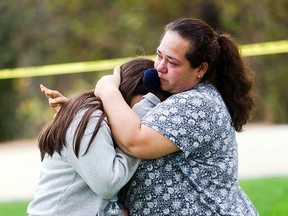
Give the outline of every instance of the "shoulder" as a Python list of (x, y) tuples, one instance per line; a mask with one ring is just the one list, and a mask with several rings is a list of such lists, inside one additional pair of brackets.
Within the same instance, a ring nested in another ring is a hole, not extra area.
[(168, 109), (172, 108), (183, 109), (195, 109), (200, 108), (204, 106), (214, 106), (215, 103), (223, 105), (223, 102), (221, 97), (219, 93), (215, 87), (211, 84), (205, 82), (198, 85), (192, 89), (191, 89), (187, 91), (175, 94), (171, 96), (164, 101), (160, 103), (159, 109)]
[[(89, 122), (95, 123), (95, 121), (93, 120), (98, 119), (102, 116), (103, 112), (104, 111), (102, 111), (98, 109), (99, 110), (94, 111), (90, 116)], [(76, 122), (81, 120), (85, 114), (87, 110), (85, 109), (81, 110), (76, 114), (76, 115), (73, 120), (74, 121)], [(107, 117), (105, 117), (105, 122), (107, 122)]]
[(172, 95), (167, 99), (151, 110), (144, 118), (142, 122), (154, 128), (165, 128), (166, 131), (172, 131), (171, 128), (175, 128), (175, 131), (184, 126), (189, 124), (189, 131), (194, 128), (196, 128), (200, 125), (209, 128), (207, 125), (211, 125), (220, 118), (224, 116), (228, 116), (226, 108), (224, 102), (221, 97), (219, 93), (214, 86), (208, 83), (201, 83), (194, 88), (187, 91)]
[[(93, 132), (95, 128), (103, 113), (103, 111), (99, 110), (95, 110), (91, 115), (88, 120), (85, 132), (85, 134), (87, 133), (91, 133), (92, 130)], [(82, 110), (78, 112), (71, 123), (69, 127), (69, 132), (73, 132), (71, 133), (73, 134), (77, 127), (78, 127), (86, 112), (86, 110)], [(105, 129), (106, 130), (110, 131), (110, 127), (109, 126), (107, 117), (105, 115), (105, 117), (101, 123), (101, 130)]]
[(205, 82), (199, 84), (193, 88), (184, 92), (183, 92), (176, 94), (169, 98), (174, 98), (177, 100), (181, 99), (183, 100), (188, 99), (186, 100), (190, 100), (194, 98), (198, 98), (204, 100), (212, 100), (219, 97), (220, 95), (216, 88), (211, 84), (207, 82)]

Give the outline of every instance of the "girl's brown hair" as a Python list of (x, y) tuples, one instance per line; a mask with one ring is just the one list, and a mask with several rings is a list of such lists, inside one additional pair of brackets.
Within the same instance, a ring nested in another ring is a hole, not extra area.
[[(54, 119), (40, 134), (38, 140), (41, 156), (41, 160), (43, 160), (46, 153), (51, 156), (52, 156), (55, 151), (61, 154), (61, 151), (66, 144), (66, 133), (69, 126), (78, 112), (85, 109), (85, 112), (78, 125), (74, 137), (74, 151), (76, 156), (79, 157), (80, 143), (91, 115), (97, 110), (101, 110), (103, 113), (99, 118), (99, 119), (84, 155), (86, 154), (101, 125), (102, 122), (105, 117), (103, 106), (101, 102), (94, 94), (94, 90), (91, 90), (78, 95), (71, 98), (63, 105)], [(142, 82), (143, 75), (146, 69), (154, 67), (154, 61), (143, 58), (138, 58), (124, 63), (121, 67), (121, 82), (119, 88), (127, 104), (130, 104), (133, 96), (138, 95), (143, 95), (148, 93), (149, 89), (144, 86)]]

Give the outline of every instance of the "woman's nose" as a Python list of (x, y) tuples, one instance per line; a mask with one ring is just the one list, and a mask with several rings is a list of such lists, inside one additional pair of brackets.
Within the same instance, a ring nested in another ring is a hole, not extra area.
[(159, 73), (167, 73), (168, 69), (167, 71), (167, 66), (164, 60), (157, 62), (159, 64), (156, 64), (156, 68)]

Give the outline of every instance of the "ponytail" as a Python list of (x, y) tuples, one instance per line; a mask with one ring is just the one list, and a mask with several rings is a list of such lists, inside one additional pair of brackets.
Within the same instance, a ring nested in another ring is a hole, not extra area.
[(171, 31), (175, 31), (183, 38), (189, 41), (191, 45), (186, 53), (186, 57), (192, 68), (198, 67), (205, 61), (209, 66), (207, 71), (201, 80), (201, 82), (207, 81), (215, 85), (222, 97), (228, 109), (232, 119), (231, 123), (237, 132), (241, 131), (243, 126), (247, 121), (254, 104), (253, 100), (251, 96), (252, 82), (251, 78), (249, 77), (250, 69), (246, 67), (240, 55), (236, 44), (229, 34), (218, 35), (206, 22), (196, 19), (183, 18), (172, 22), (167, 25), (164, 32)]
[(235, 42), (231, 36), (227, 34), (222, 34), (224, 35), (219, 35), (217, 40), (220, 47), (220, 51), (219, 55), (218, 60), (215, 65), (215, 85), (218, 90), (222, 96), (224, 101), (226, 104), (231, 116), (232, 120), (232, 124), (237, 132), (242, 131), (242, 126), (246, 123), (249, 118), (249, 115), (254, 105), (253, 99), (251, 95), (252, 84), (252, 80), (249, 74), (251, 72), (249, 68), (245, 66), (244, 61), (241, 57), (239, 51)]

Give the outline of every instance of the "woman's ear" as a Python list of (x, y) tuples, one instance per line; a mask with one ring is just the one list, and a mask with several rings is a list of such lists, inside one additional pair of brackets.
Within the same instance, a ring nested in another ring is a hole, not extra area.
[(202, 78), (207, 71), (209, 66), (207, 62), (202, 62), (198, 68), (198, 77), (201, 77)]

